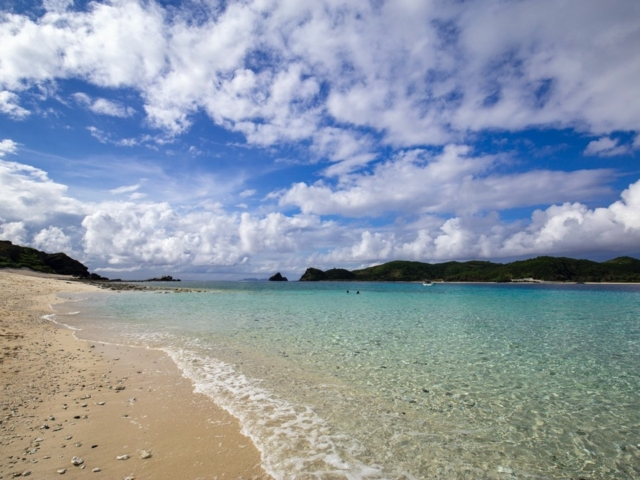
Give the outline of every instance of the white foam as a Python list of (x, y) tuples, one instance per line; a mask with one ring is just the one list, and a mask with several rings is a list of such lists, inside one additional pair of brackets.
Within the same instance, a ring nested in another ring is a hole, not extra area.
[(73, 331), (79, 331), (82, 329), (67, 324), (59, 321), (57, 320), (58, 314), (48, 314), (41, 317), (44, 319), (51, 322), (64, 327)]
[(217, 404), (240, 420), (244, 434), (250, 437), (262, 454), (263, 468), (276, 479), (302, 478), (343, 478), (351, 480), (385, 478), (379, 465), (367, 465), (357, 459), (356, 455), (364, 450), (355, 440), (346, 435), (333, 432), (329, 424), (307, 406), (297, 406), (276, 397), (260, 386), (258, 380), (253, 380), (235, 371), (231, 365), (210, 357), (201, 358), (194, 351), (167, 349), (165, 350), (181, 369), (184, 375), (194, 383), (197, 392), (206, 394)]

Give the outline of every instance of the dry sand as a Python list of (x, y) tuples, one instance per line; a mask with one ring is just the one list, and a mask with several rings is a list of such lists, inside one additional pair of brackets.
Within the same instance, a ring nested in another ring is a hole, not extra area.
[[(97, 291), (94, 287), (70, 281), (64, 277), (0, 269), (0, 479), (27, 476), (38, 479), (62, 478), (123, 479), (271, 479), (261, 468), (259, 452), (248, 438), (241, 434), (239, 422), (201, 394), (194, 393), (192, 384), (182, 377), (174, 363), (161, 352), (137, 348), (112, 346), (77, 340), (70, 331), (41, 318), (51, 312), (50, 305), (60, 301), (55, 294), (62, 292)], [(82, 465), (71, 465), (74, 457), (82, 458)]]

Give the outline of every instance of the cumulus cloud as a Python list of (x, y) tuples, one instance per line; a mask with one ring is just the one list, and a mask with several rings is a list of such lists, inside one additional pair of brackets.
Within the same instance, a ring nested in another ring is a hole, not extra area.
[(23, 108), (18, 104), (19, 100), (18, 95), (12, 92), (8, 91), (0, 91), (0, 112), (18, 120), (22, 119), (29, 115), (29, 111)]
[(0, 239), (4, 240), (8, 240), (18, 245), (22, 245), (27, 243), (28, 234), (27, 229), (24, 222), (9, 222), (5, 223), (0, 217)]
[(0, 208), (0, 217), (9, 222), (23, 222), (27, 224), (37, 224), (67, 215), (72, 216), (82, 215), (90, 207), (67, 195), (67, 186), (52, 181), (46, 172), (37, 168), (15, 162), (10, 162), (0, 159)]
[(63, 230), (54, 226), (50, 226), (49, 228), (43, 229), (33, 237), (32, 245), (36, 248), (48, 252), (64, 252), (68, 254), (73, 254), (74, 250), (71, 243), (71, 238), (63, 232)]
[[(450, 218), (437, 212), (417, 210), (411, 221), (403, 221), (376, 227), (364, 221), (347, 226), (336, 220), (327, 220), (316, 214), (306, 212), (291, 215), (275, 212), (265, 214), (227, 212), (222, 204), (215, 203), (199, 208), (133, 199), (89, 204), (80, 202), (69, 195), (66, 186), (52, 181), (44, 170), (0, 159), (0, 237), (46, 250), (72, 253), (96, 270), (126, 272), (135, 269), (158, 269), (166, 267), (189, 270), (201, 268), (213, 273), (220, 268), (231, 269), (241, 276), (243, 272), (266, 272), (282, 266), (299, 273), (308, 266), (329, 267), (344, 264), (381, 262), (396, 259), (427, 261), (473, 258), (496, 258), (599, 251), (622, 252), (635, 251), (640, 243), (640, 180), (622, 192), (620, 199), (606, 207), (590, 208), (580, 202), (562, 202), (536, 210), (529, 220), (503, 221), (496, 212), (463, 212)], [(433, 168), (440, 182), (469, 177), (469, 172), (481, 172), (493, 164), (494, 158), (484, 156), (479, 165), (465, 165), (469, 158), (462, 147), (456, 146), (441, 154), (457, 158), (457, 162), (438, 164), (438, 160), (412, 152), (402, 167), (417, 175), (413, 169)], [(115, 194), (136, 194), (138, 184), (112, 189)]]
[[(576, 128), (601, 136), (617, 130), (640, 131), (640, 97), (634, 93), (640, 73), (638, 13), (636, 2), (587, 0), (560, 2), (549, 0), (455, 2), (442, 0), (418, 3), (323, 1), (302, 3), (290, 0), (231, 2), (201, 5), (197, 19), (182, 7), (172, 7), (171, 14), (156, 1), (120, 0), (92, 4), (83, 11), (72, 10), (66, 0), (47, 0), (47, 12), (38, 18), (6, 13), (0, 21), (0, 42), (3, 46), (0, 67), (0, 84), (6, 99), (1, 105), (17, 105), (15, 96), (32, 86), (60, 79), (80, 79), (100, 87), (133, 89), (143, 102), (148, 124), (176, 136), (190, 127), (194, 113), (202, 111), (221, 127), (244, 134), (250, 143), (263, 146), (305, 140), (313, 151), (335, 162), (349, 162), (343, 172), (368, 163), (372, 157), (372, 139), (361, 132), (371, 130), (381, 137), (373, 142), (405, 148), (426, 145), (442, 145), (486, 128), (512, 130), (541, 126)], [(103, 99), (90, 101), (91, 108), (104, 115), (129, 116), (132, 112), (123, 106)], [(25, 115), (25, 111), (11, 107), (14, 115)]]
[(597, 251), (615, 253), (636, 250), (640, 242), (640, 180), (621, 193), (621, 199), (606, 207), (590, 209), (581, 203), (566, 203), (535, 211), (527, 225), (502, 223), (493, 218), (456, 217), (445, 220), (429, 228), (374, 232), (367, 230), (360, 233), (350, 246), (335, 249), (327, 254), (313, 256), (315, 261), (327, 265), (337, 262), (356, 262), (373, 263), (399, 259), (426, 261), (438, 261), (483, 258), (496, 258), (585, 253)]
[(83, 219), (85, 253), (91, 257), (101, 259), (112, 266), (127, 268), (133, 264), (159, 266), (163, 265), (186, 266), (225, 266), (242, 264), (253, 256), (273, 253), (296, 252), (305, 249), (313, 233), (330, 226), (330, 222), (322, 222), (316, 217), (303, 215), (290, 217), (275, 213), (260, 217), (246, 213), (238, 214), (209, 211), (203, 211), (180, 215), (167, 203), (151, 203), (137, 204), (129, 202), (108, 202), (100, 205), (98, 209)]
[(16, 153), (17, 149), (17, 144), (13, 141), (9, 139), (3, 139), (0, 143), (0, 157), (4, 157), (7, 154), (12, 154)]
[(619, 145), (619, 140), (608, 137), (603, 137), (599, 139), (592, 141), (588, 144), (584, 152), (585, 155), (596, 156), (603, 156), (607, 157), (612, 156), (623, 155), (629, 153), (630, 151), (629, 147), (624, 145)]
[(440, 154), (434, 155), (422, 150), (407, 151), (388, 161), (377, 165), (371, 173), (354, 174), (346, 176), (334, 187), (320, 181), (315, 184), (298, 183), (280, 194), (280, 205), (297, 205), (303, 212), (327, 215), (337, 214), (357, 217), (370, 216), (375, 217), (390, 212), (405, 214), (434, 213), (472, 213), (485, 210), (513, 208), (592, 198), (608, 191), (601, 186), (613, 175), (609, 170), (583, 170), (571, 172), (540, 170), (514, 174), (498, 173), (497, 168), (507, 160), (497, 156), (474, 156), (467, 145), (447, 145)]

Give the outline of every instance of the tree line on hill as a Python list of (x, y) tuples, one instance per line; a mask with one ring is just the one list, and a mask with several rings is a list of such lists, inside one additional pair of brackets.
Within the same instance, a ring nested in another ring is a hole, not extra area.
[[(90, 273), (88, 267), (76, 260), (61, 252), (51, 254), (29, 247), (15, 245), (10, 241), (0, 240), (0, 268), (10, 268), (21, 269), (26, 268), (38, 272), (71, 276), (85, 280), (119, 282), (122, 280), (114, 279), (110, 280), (95, 273)], [(164, 276), (151, 278), (146, 280), (137, 280), (137, 282), (180, 282), (181, 280), (168, 275)]]
[[(599, 262), (561, 257), (540, 256), (536, 258), (503, 264), (486, 261), (450, 262), (435, 264), (410, 261), (394, 261), (372, 267), (350, 271), (336, 268), (325, 271), (309, 267), (299, 281), (403, 281), (412, 282), (424, 280), (458, 282), (510, 282), (525, 279), (561, 282), (610, 282), (633, 283), (640, 282), (640, 260), (626, 256), (603, 262)], [(0, 268), (25, 268), (45, 273), (53, 273), (94, 280), (109, 280), (104, 277), (90, 272), (85, 265), (63, 253), (50, 254), (33, 248), (15, 245), (8, 241), (0, 240)], [(169, 276), (147, 280), (148, 281), (180, 281)], [(275, 275), (270, 280), (286, 281), (286, 277)]]
[(30, 247), (26, 247), (12, 244), (10, 241), (0, 240), (0, 268), (14, 268), (18, 269), (27, 268), (34, 271), (45, 273), (49, 273), (72, 276), (85, 279), (98, 280), (105, 280), (107, 279), (94, 273), (90, 273), (87, 267), (78, 261), (61, 252), (50, 254)]
[(351, 271), (336, 268), (325, 271), (309, 267), (299, 281), (401, 281), (412, 282), (424, 280), (458, 282), (509, 282), (527, 279), (542, 281), (567, 282), (640, 282), (640, 260), (630, 257), (620, 257), (604, 262), (599, 262), (561, 257), (540, 256), (536, 258), (503, 264), (486, 261), (450, 262), (433, 264), (410, 261), (393, 261), (381, 265)]

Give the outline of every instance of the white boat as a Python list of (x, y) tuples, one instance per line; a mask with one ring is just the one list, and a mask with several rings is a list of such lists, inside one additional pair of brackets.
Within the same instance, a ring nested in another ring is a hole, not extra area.
[(424, 280), (422, 284), (424, 285), (422, 286), (432, 286), (435, 284), (429, 280)]

